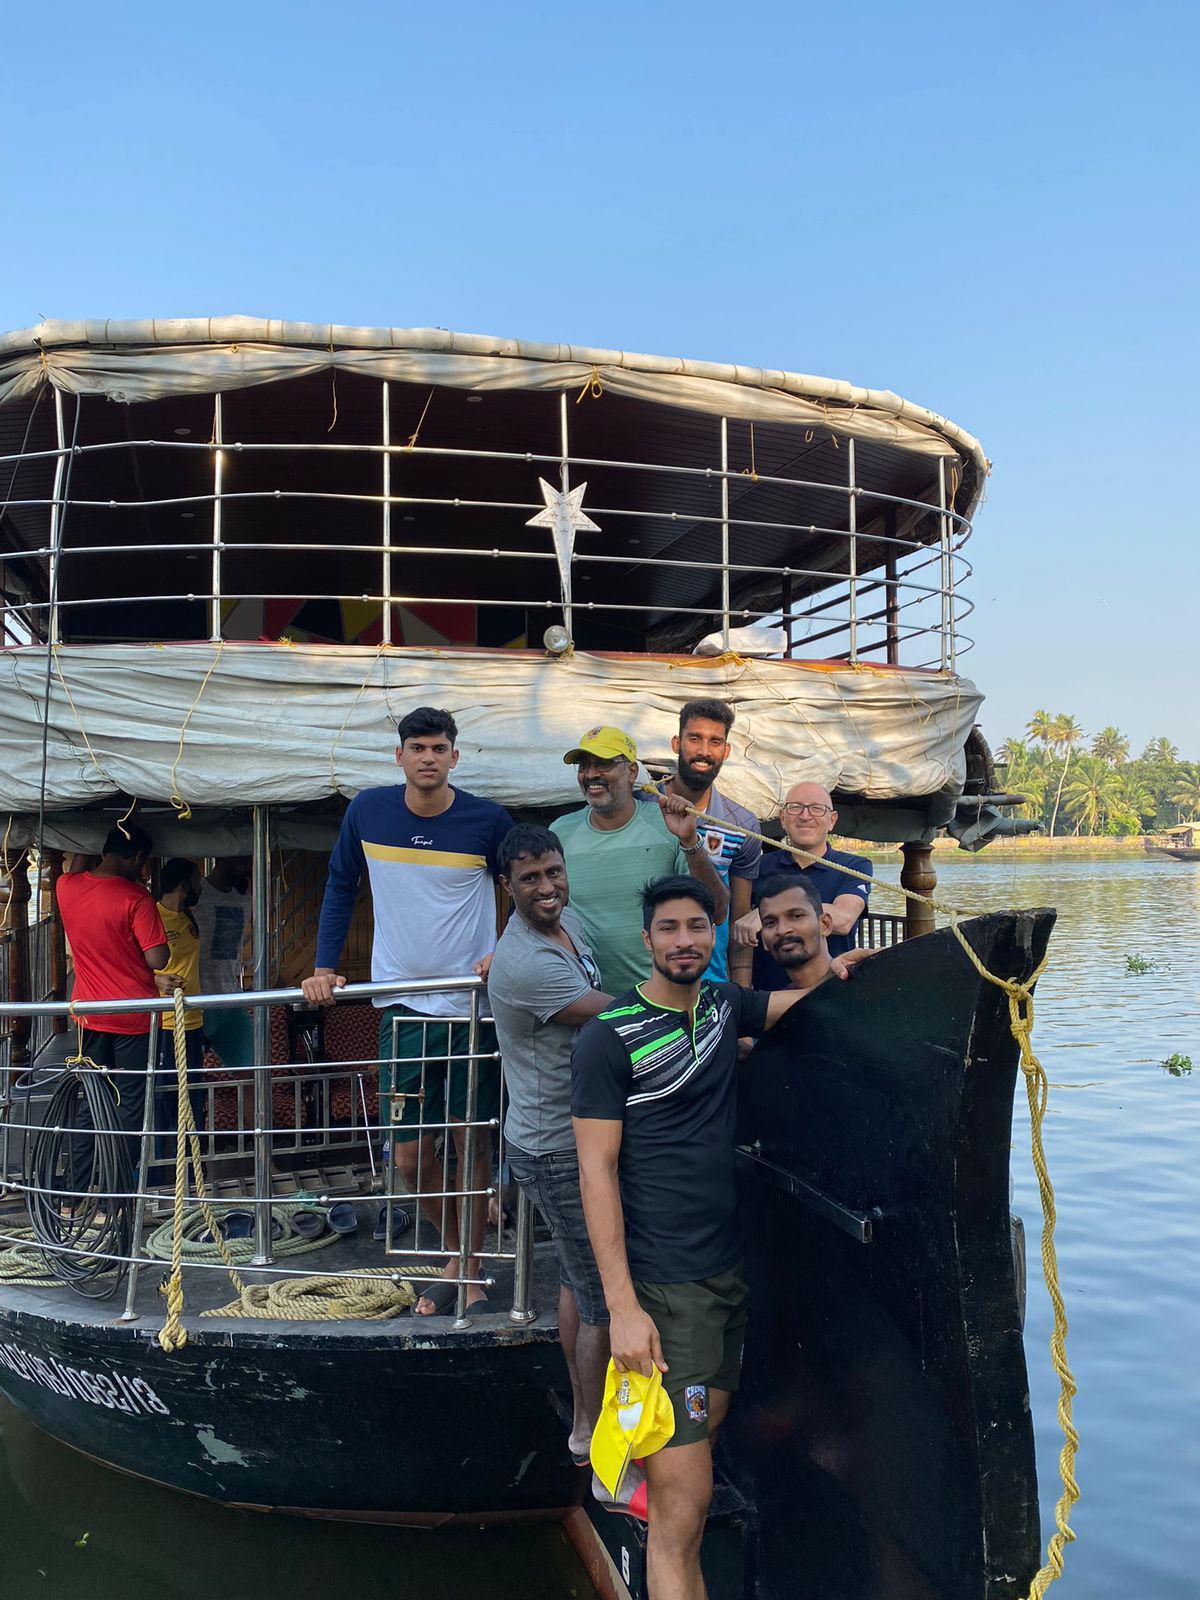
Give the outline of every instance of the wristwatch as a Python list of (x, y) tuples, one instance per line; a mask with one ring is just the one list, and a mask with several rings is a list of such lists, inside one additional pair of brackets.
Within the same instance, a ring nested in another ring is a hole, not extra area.
[(687, 856), (691, 856), (701, 851), (703, 848), (702, 842), (698, 841), (690, 846), (682, 846), (683, 853)]

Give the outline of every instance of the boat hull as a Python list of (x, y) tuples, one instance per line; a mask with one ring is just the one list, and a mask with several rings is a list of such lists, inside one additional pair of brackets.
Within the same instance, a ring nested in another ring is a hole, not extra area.
[(455, 1521), (510, 1521), (561, 1516), (581, 1499), (581, 1475), (569, 1460), (556, 1392), (564, 1377), (558, 1342), (514, 1329), (512, 1339), (475, 1331), (421, 1339), (386, 1324), (366, 1335), (286, 1324), (215, 1334), (193, 1331), (183, 1351), (166, 1354), (147, 1330), (121, 1324), (84, 1323), (31, 1310), (32, 1294), (7, 1288), (0, 1303), (0, 1389), (23, 1414), (55, 1438), (112, 1467), (188, 1492), (238, 1506), (349, 1520), (438, 1525)]
[[(1039, 1539), (1036, 1469), (1008, 1205), (1012, 1105), (1018, 1063), (1003, 992), (980, 979), (948, 929), (891, 948), (859, 969), (851, 984), (824, 986), (768, 1034), (746, 1063), (741, 1100), (742, 1186), (752, 1300), (742, 1390), (722, 1439), (731, 1476), (756, 1511), (758, 1595), (816, 1600), (1017, 1600), (1038, 1567)], [(1054, 915), (1049, 911), (993, 914), (963, 925), (988, 968), (1002, 976), (1026, 979), (1044, 955)]]

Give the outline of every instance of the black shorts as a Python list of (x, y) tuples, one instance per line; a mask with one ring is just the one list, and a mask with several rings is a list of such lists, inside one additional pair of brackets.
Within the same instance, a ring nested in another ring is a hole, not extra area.
[(742, 1263), (724, 1272), (701, 1281), (663, 1284), (637, 1281), (633, 1284), (641, 1307), (651, 1316), (658, 1330), (667, 1367), (663, 1385), (672, 1400), (675, 1417), (675, 1433), (668, 1446), (692, 1444), (708, 1437), (709, 1388), (733, 1392), (739, 1388), (742, 1354), (747, 1316), (747, 1284)]

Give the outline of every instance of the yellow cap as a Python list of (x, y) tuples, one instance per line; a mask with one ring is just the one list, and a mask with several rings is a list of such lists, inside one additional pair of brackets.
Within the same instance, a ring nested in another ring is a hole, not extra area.
[(606, 1489), (615, 1497), (619, 1496), (621, 1481), (631, 1460), (640, 1460), (662, 1448), (673, 1436), (675, 1429), (674, 1411), (669, 1395), (662, 1389), (662, 1374), (656, 1366), (649, 1378), (636, 1371), (620, 1371), (609, 1361), (601, 1411), (593, 1432), (590, 1449), (591, 1464)]
[(603, 759), (611, 759), (622, 756), (632, 763), (637, 761), (637, 747), (635, 741), (622, 730), (612, 726), (601, 725), (589, 729), (581, 739), (578, 746), (565, 754), (563, 758), (565, 764), (577, 764), (588, 754)]

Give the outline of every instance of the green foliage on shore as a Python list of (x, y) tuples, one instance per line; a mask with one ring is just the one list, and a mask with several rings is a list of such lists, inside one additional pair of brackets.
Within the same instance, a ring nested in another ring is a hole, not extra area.
[(1151, 740), (1138, 757), (1130, 759), (1130, 740), (1112, 725), (1101, 729), (1089, 738), (1074, 716), (1038, 709), (1029, 720), (1022, 739), (1008, 739), (996, 756), (1005, 789), (1027, 796), (1027, 802), (1016, 814), (1039, 819), (1048, 835), (1120, 836), (1152, 832), (1200, 817), (1200, 762), (1181, 759), (1179, 750), (1165, 736)]

